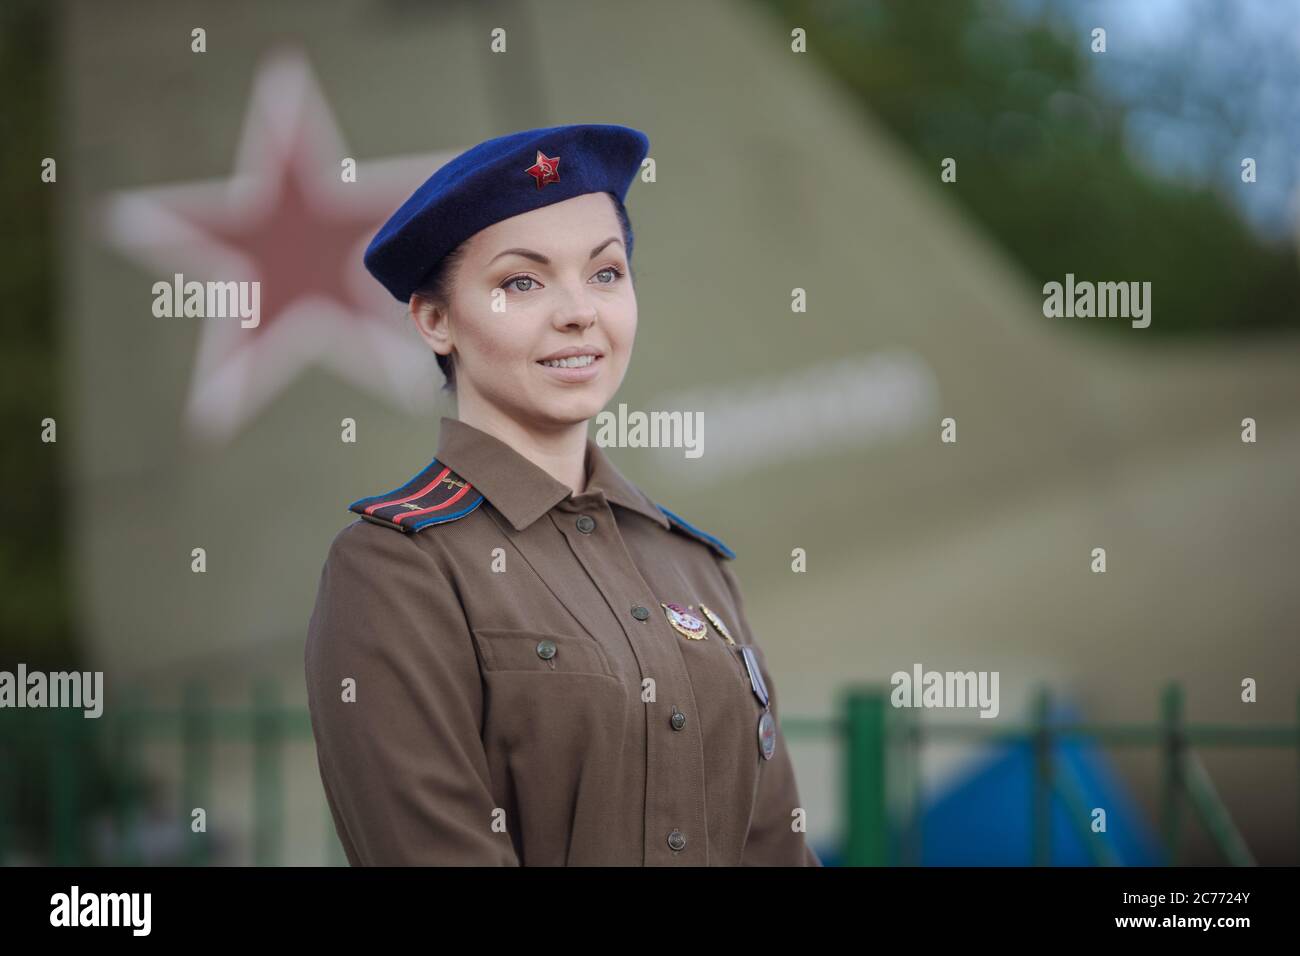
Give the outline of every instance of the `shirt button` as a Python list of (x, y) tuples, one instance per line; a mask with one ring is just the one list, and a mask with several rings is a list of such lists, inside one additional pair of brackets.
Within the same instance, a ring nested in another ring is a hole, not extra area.
[(557, 651), (555, 643), (548, 639), (539, 642), (536, 647), (536, 651), (539, 657), (543, 659), (548, 660), (554, 657)]
[(633, 606), (631, 610), (632, 616), (639, 621), (644, 621), (648, 619), (650, 615), (649, 610), (643, 606)]
[(579, 531), (585, 534), (590, 534), (595, 529), (596, 523), (592, 517), (584, 514), (578, 517), (576, 522), (576, 526)]
[(684, 726), (686, 722), (686, 714), (676, 711), (672, 714), (671, 721), (671, 725), (674, 730), (681, 730)]
[(680, 830), (674, 829), (669, 834), (667, 840), (669, 847), (676, 851), (683, 849), (686, 843), (686, 839)]

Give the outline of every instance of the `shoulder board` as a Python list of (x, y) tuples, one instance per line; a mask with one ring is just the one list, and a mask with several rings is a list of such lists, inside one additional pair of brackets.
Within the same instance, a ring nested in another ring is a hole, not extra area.
[(708, 545), (721, 556), (728, 559), (732, 559), (736, 557), (735, 553), (719, 539), (690, 524), (679, 516), (660, 505), (655, 505), (668, 519), (674, 528)]
[(406, 533), (412, 533), (429, 526), (453, 521), (474, 511), (483, 501), (482, 494), (435, 458), (430, 464), (400, 487), (385, 494), (363, 498), (351, 504), (348, 509), (368, 521)]

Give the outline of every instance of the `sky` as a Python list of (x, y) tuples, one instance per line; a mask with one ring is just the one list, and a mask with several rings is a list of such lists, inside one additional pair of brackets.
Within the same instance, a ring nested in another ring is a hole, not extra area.
[[(1263, 237), (1293, 241), (1300, 232), (1300, 4), (1295, 0), (1013, 0), (1013, 6), (1025, 17), (1045, 16), (1079, 44), (1091, 64), (1090, 82), (1100, 95), (1128, 107), (1124, 131), (1126, 146), (1134, 160), (1153, 173), (1179, 181), (1209, 185), (1230, 199)], [(1107, 53), (1091, 53), (1091, 30), (1096, 26), (1107, 30)], [(1257, 161), (1257, 182), (1247, 185), (1241, 182), (1241, 161), (1246, 156)]]

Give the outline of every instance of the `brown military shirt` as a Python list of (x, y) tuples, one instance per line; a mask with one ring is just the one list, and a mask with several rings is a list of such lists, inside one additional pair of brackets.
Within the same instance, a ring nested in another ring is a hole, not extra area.
[[(340, 839), (351, 864), (525, 865), (822, 865), (802, 833), (802, 812), (788, 747), (778, 728), (772, 757), (763, 758), (758, 729), (764, 708), (748, 674), (741, 648), (752, 647), (775, 719), (777, 689), (748, 623), (725, 545), (659, 508), (618, 472), (595, 442), (588, 440), (586, 490), (580, 496), (499, 440), (455, 419), (443, 418), (436, 461), (397, 490), (353, 504), (360, 518), (335, 536), (322, 573), (305, 649), (307, 693), (322, 782)], [(679, 604), (689, 631), (702, 622), (707, 638), (688, 637), (673, 627), (663, 604)], [(705, 619), (706, 606), (737, 643)]]

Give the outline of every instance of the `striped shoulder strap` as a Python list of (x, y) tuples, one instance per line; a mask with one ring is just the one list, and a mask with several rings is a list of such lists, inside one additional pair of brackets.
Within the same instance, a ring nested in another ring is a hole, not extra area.
[(416, 532), (427, 526), (453, 521), (474, 511), (483, 502), (483, 495), (435, 458), (430, 464), (398, 488), (385, 494), (362, 498), (349, 505), (349, 510), (366, 520), (406, 533)]

